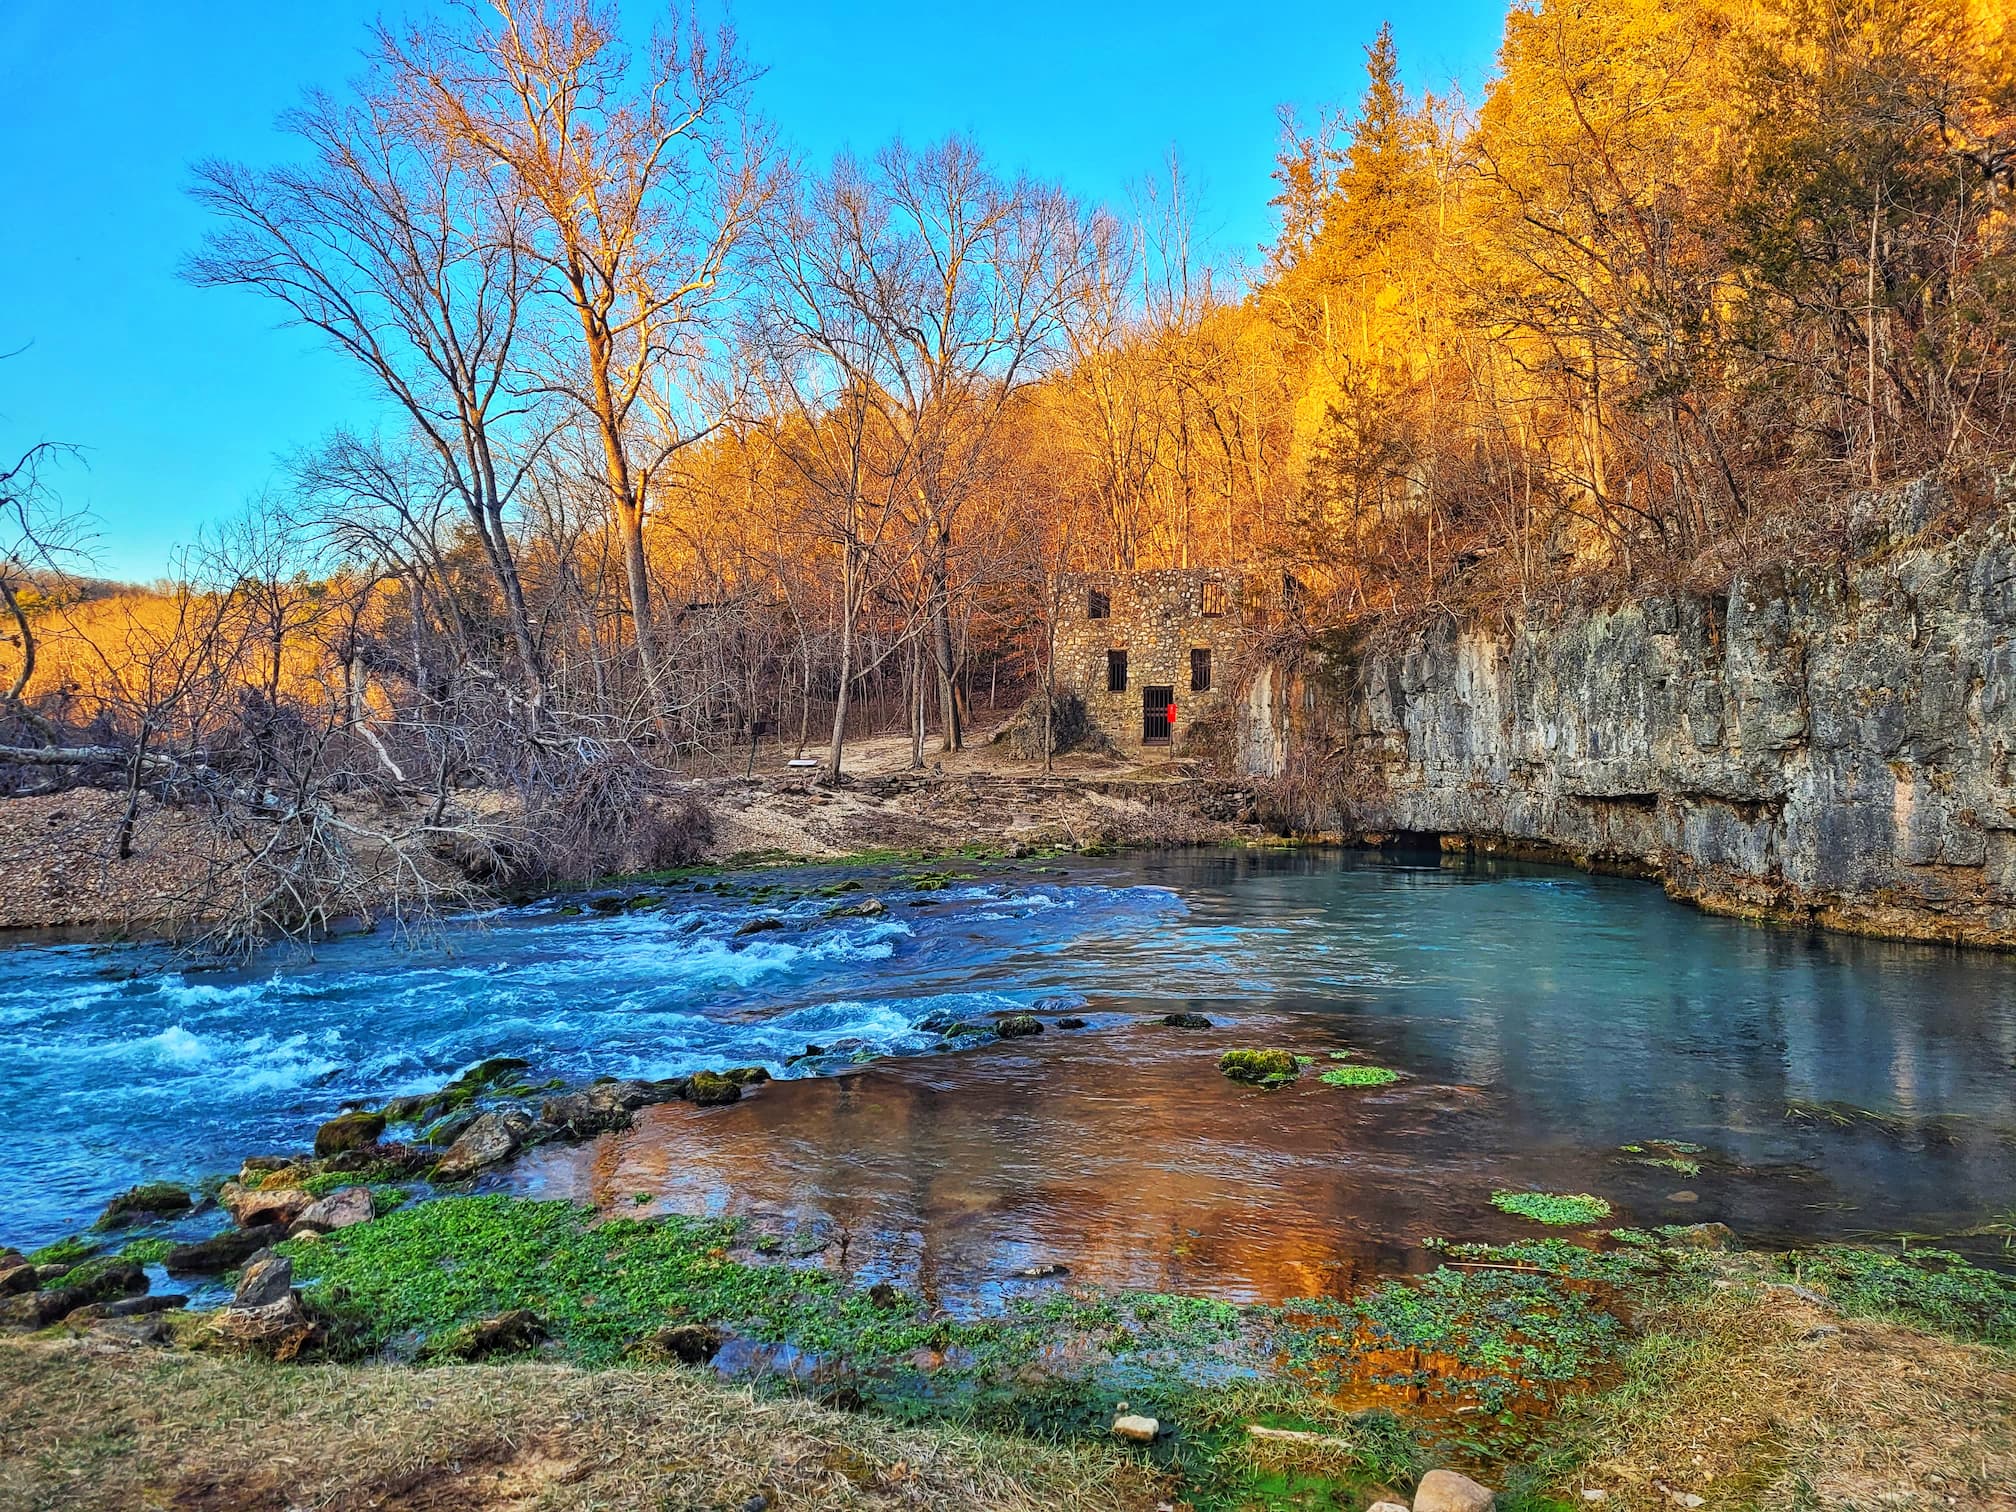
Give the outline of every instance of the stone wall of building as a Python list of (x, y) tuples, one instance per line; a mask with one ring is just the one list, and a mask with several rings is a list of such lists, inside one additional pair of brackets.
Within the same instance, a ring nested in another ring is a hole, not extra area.
[[(1157, 750), (1144, 740), (1144, 688), (1171, 688), (1177, 707), (1173, 745), (1179, 746), (1198, 722), (1229, 713), (1235, 669), (1250, 626), (1263, 619), (1268, 607), (1260, 584), (1231, 569), (1174, 569), (1148, 572), (1072, 574), (1062, 581), (1063, 609), (1058, 628), (1056, 670), (1058, 687), (1081, 696), (1094, 723), (1123, 753)], [(1127, 653), (1127, 688), (1114, 692), (1108, 687), (1109, 651)], [(1211, 688), (1192, 690), (1192, 651), (1210, 652)], [(1101, 618), (1092, 615), (1093, 595), (1103, 595), (1107, 613)]]

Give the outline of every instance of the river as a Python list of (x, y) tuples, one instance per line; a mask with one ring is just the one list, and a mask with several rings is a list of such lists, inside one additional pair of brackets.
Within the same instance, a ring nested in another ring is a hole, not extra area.
[[(13, 1117), (3, 1239), (35, 1245), (87, 1224), (109, 1195), (141, 1179), (198, 1180), (257, 1152), (301, 1146), (342, 1105), (428, 1089), (489, 1054), (525, 1056), (537, 1077), (658, 1076), (760, 1062), (782, 1080), (723, 1110), (668, 1104), (593, 1146), (540, 1148), (489, 1184), (638, 1211), (729, 1212), (950, 1301), (987, 1301), (1014, 1269), (1059, 1262), (1083, 1279), (1259, 1299), (1345, 1288), (1367, 1273), (1420, 1268), (1425, 1238), (1498, 1238), (1521, 1227), (1490, 1205), (1496, 1189), (1597, 1193), (1631, 1224), (1727, 1222), (1754, 1243), (1955, 1231), (2016, 1205), (2016, 959), (1748, 925), (1676, 906), (1651, 884), (1547, 868), (1308, 850), (1204, 851), (899, 872), (826, 868), (701, 879), (607, 916), (560, 902), (500, 911), (409, 941), (381, 932), (221, 969), (148, 945), (17, 944), (0, 951), (0, 1090)], [(942, 1054), (924, 1020), (973, 1019), (1030, 1008), (1052, 1021), (1044, 1035)], [(1277, 1092), (1237, 1086), (1215, 1071), (1221, 1051), (1276, 1044), (1311, 1058), (1305, 1076)], [(1356, 1062), (1402, 1073), (1387, 1087), (1326, 1086), (1317, 1073)], [(877, 917), (830, 918), (835, 906), (878, 894), (891, 906)], [(1211, 1029), (1165, 1028), (1158, 1015), (1205, 1014)], [(792, 1066), (791, 1055), (838, 1041), (843, 1053)]]

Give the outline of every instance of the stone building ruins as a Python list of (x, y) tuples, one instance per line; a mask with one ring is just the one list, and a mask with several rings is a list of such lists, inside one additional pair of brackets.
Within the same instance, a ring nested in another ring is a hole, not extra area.
[(1214, 715), (1231, 711), (1240, 654), (1293, 594), (1293, 581), (1223, 567), (1132, 572), (1076, 573), (1060, 578), (1061, 612), (1055, 649), (1058, 688), (1080, 696), (1093, 723), (1122, 753), (1180, 746), (1189, 732)]

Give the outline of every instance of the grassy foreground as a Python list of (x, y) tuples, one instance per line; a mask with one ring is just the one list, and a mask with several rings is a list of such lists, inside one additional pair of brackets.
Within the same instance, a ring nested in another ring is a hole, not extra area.
[[(981, 1318), (953, 1318), (886, 1286), (862, 1290), (805, 1256), (794, 1265), (731, 1222), (606, 1218), (568, 1204), (487, 1196), (419, 1202), (328, 1237), (284, 1245), (322, 1332), (312, 1365), (219, 1354), (203, 1317), (173, 1317), (171, 1348), (122, 1326), (62, 1328), (0, 1344), (0, 1507), (66, 1507), (812, 1507), (1342, 1509), (1405, 1498), (1422, 1471), (1451, 1464), (1500, 1489), (1500, 1512), (1559, 1512), (1570, 1507), (2016, 1509), (2016, 1281), (1936, 1250), (1819, 1249), (1793, 1258), (1726, 1252), (1714, 1231), (1616, 1231), (1495, 1246), (1445, 1245), (1440, 1269), (1343, 1297), (1243, 1308), (1196, 1298), (1058, 1288)], [(666, 1331), (707, 1334), (740, 1385), (678, 1363)], [(1121, 1397), (1165, 1425), (1153, 1447), (1122, 1446), (1104, 1432)], [(501, 1345), (476, 1324), (502, 1314), (530, 1321)]]

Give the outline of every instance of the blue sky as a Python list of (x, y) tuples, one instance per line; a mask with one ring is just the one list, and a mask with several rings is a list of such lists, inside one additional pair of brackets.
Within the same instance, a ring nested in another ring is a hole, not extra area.
[[(65, 502), (90, 508), (100, 521), (97, 570), (133, 580), (154, 577), (201, 523), (239, 510), (274, 478), (276, 458), (342, 422), (369, 427), (379, 413), (358, 378), (249, 292), (186, 288), (175, 271), (205, 227), (183, 192), (190, 162), (213, 154), (265, 163), (290, 151), (271, 123), (309, 85), (338, 86), (355, 71), (369, 20), (424, 8), (337, 0), (16, 0), (0, 5), (0, 207), (0, 353), (26, 348), (0, 364), (0, 454), (49, 438), (83, 445), (87, 459), (58, 478)], [(1499, 37), (1503, 0), (1445, 0), (1397, 15), (1370, 0), (1272, 0), (1254, 5), (1064, 3), (816, 5), (805, 0), (741, 0), (731, 16), (753, 61), (767, 68), (758, 102), (797, 151), (815, 160), (902, 134), (917, 141), (967, 131), (1003, 166), (1026, 168), (1092, 199), (1116, 201), (1175, 148), (1201, 191), (1200, 229), (1217, 252), (1241, 258), (1266, 238), (1276, 107), (1354, 101), (1362, 85), (1362, 47), (1390, 14), (1406, 76), (1415, 89), (1484, 81)], [(625, 5), (645, 25), (649, 7)]]

